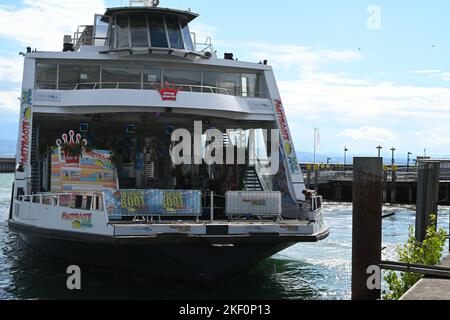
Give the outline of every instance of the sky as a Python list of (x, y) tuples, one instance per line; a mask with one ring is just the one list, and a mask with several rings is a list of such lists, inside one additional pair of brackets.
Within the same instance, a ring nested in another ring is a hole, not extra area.
[[(343, 154), (345, 146), (352, 155), (377, 155), (377, 146), (382, 145), (384, 156), (389, 157), (393, 146), (398, 154), (429, 155), (439, 157), (450, 157), (450, 43), (448, 39), (450, 2), (446, 0), (419, 1), (415, 0), (348, 0), (344, 1), (326, 0), (302, 1), (235, 0), (223, 1), (191, 0), (161, 0), (160, 6), (191, 10), (201, 15), (192, 23), (191, 31), (196, 32), (198, 41), (210, 36), (220, 57), (225, 52), (233, 52), (239, 60), (257, 62), (267, 59), (274, 69), (297, 151), (310, 153), (314, 148), (314, 128), (320, 128), (320, 154)], [(129, 4), (128, 0), (0, 0), (0, 136), (0, 140), (16, 139), (18, 111), (23, 61), (19, 53), (28, 46), (42, 50), (61, 50), (63, 34), (73, 34), (79, 24), (92, 24), (94, 13), (102, 13), (104, 8)]]

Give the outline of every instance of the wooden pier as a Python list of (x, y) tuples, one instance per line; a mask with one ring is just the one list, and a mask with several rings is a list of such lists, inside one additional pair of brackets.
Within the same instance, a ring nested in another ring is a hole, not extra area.
[(15, 172), (15, 164), (16, 160), (13, 158), (0, 158), (0, 173), (11, 173)]
[[(305, 182), (308, 188), (313, 189), (318, 189), (320, 194), (328, 201), (335, 201), (352, 202), (353, 192), (352, 188), (353, 182), (353, 166), (327, 165), (316, 165), (315, 170), (313, 165), (303, 164), (301, 166), (304, 173)], [(394, 166), (384, 166), (383, 171), (383, 203), (410, 204), (416, 204), (417, 195), (418, 167)], [(440, 169), (439, 199), (440, 205), (450, 205), (450, 168), (445, 167)], [(314, 184), (317, 180), (317, 185)]]

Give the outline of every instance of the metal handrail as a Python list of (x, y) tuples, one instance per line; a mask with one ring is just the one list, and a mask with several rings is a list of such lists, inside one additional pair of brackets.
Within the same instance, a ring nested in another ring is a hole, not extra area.
[[(120, 89), (122, 85), (136, 85), (136, 87), (140, 87), (136, 90), (157, 90), (157, 88), (146, 89), (146, 84), (152, 84), (156, 86), (162, 86), (162, 84), (154, 82), (155, 83), (149, 82), (145, 83), (139, 82), (83, 82), (85, 83), (63, 84), (63, 86), (71, 86), (75, 85), (74, 91), (80, 90), (80, 86), (90, 86), (94, 89)], [(209, 86), (199, 85), (177, 84), (172, 84), (177, 88), (188, 88), (190, 92), (203, 92), (206, 90), (214, 94), (221, 94), (221, 92), (225, 92), (226, 95), (233, 95), (232, 90), (225, 88)], [(102, 88), (103, 84), (107, 86), (111, 85), (114, 87)], [(41, 83), (46, 84), (56, 85), (56, 83)], [(202, 89), (199, 91), (193, 90), (195, 89)]]
[[(41, 204), (50, 205), (54, 207), (60, 207), (61, 202), (59, 197), (66, 196), (70, 196), (71, 198), (69, 203), (71, 203), (74, 197), (78, 196), (89, 197), (101, 197), (104, 195), (100, 192), (78, 192), (76, 193), (44, 193), (29, 195), (22, 195), (18, 197), (18, 200), (22, 202), (27, 202)], [(43, 203), (44, 198), (50, 198), (52, 203)], [(90, 210), (94, 210), (94, 202), (91, 202), (91, 206)], [(36, 198), (39, 201), (35, 201)]]

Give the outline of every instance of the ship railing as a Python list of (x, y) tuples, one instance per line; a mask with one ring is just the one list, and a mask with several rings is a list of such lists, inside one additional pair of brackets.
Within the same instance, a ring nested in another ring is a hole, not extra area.
[[(83, 90), (119, 89), (144, 90), (153, 90), (160, 91), (163, 85), (159, 82), (90, 82), (68, 83), (44, 82), (40, 82), (37, 89), (52, 90), (74, 91)], [(203, 93), (220, 94), (232, 96), (238, 96), (246, 98), (267, 98), (268, 96), (266, 92), (252, 92), (248, 94), (241, 94), (231, 89), (220, 87), (201, 85), (179, 84), (170, 84), (170, 85), (181, 91), (195, 93)]]
[(82, 46), (104, 46), (107, 44), (108, 38), (106, 37), (95, 37), (93, 33), (94, 33), (94, 26), (92, 25), (79, 25), (76, 32), (74, 32), (74, 35), (72, 39), (72, 44), (74, 45), (74, 49), (77, 50)]
[(99, 192), (87, 192), (85, 193), (43, 193), (31, 195), (22, 195), (18, 197), (19, 201), (24, 202), (29, 202), (42, 205), (46, 205), (54, 207), (62, 207), (86, 210), (103, 211), (103, 193)]
[[(64, 86), (67, 88), (73, 88), (73, 90), (91, 89), (95, 90), (100, 89), (126, 89), (149, 90), (161, 90), (161, 84), (156, 82), (152, 83), (132, 82), (85, 82), (87, 83), (65, 84), (59, 84), (60, 87)], [(199, 85), (175, 84), (170, 84), (170, 86), (182, 91), (202, 93), (222, 94), (229, 95), (234, 95), (232, 90), (225, 88), (209, 86)]]
[(258, 214), (255, 212), (233, 212), (233, 214), (227, 213), (226, 202), (226, 196), (207, 191), (208, 192), (202, 192), (201, 203), (201, 209), (200, 213), (167, 214), (162, 214), (159, 212), (148, 212), (130, 213), (108, 214), (108, 218), (110, 223), (118, 224), (123, 223), (140, 223), (144, 222), (156, 224), (161, 223), (169, 223), (175, 221), (193, 221), (192, 217), (196, 223), (233, 221), (237, 222), (242, 220), (247, 221), (272, 222), (279, 222), (283, 221), (280, 213), (266, 214)]

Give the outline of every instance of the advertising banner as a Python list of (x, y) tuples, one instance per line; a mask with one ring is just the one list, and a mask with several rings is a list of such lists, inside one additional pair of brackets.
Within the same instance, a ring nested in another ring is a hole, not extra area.
[(105, 204), (109, 217), (113, 219), (119, 219), (124, 216), (144, 216), (148, 215), (161, 216), (197, 216), (201, 215), (201, 192), (190, 190), (120, 190), (116, 191), (103, 191)]

